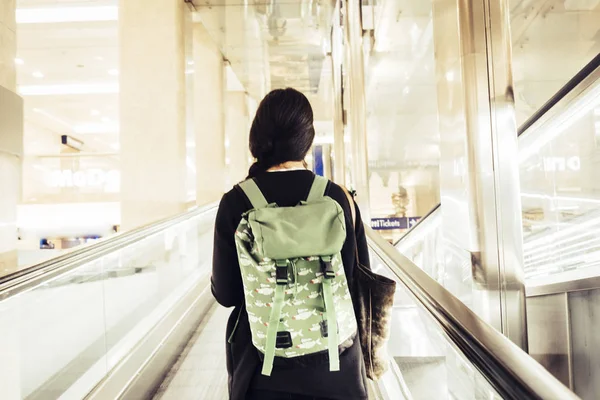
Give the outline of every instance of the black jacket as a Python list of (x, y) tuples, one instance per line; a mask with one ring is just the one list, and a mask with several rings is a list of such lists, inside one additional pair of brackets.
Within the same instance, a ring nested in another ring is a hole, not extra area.
[[(226, 332), (226, 339), (230, 338), (239, 313), (241, 312), (238, 324), (230, 343), (226, 343), (230, 398), (234, 400), (243, 400), (249, 388), (275, 391), (335, 399), (367, 399), (367, 393), (365, 369), (358, 337), (353, 345), (340, 356), (340, 372), (330, 372), (328, 362), (321, 363), (303, 368), (298, 366), (281, 368), (276, 365), (270, 377), (262, 376), (258, 350), (252, 345), (247, 313), (244, 308), (244, 292), (234, 239), (234, 233), (241, 219), (242, 214), (252, 208), (250, 202), (240, 188), (235, 187), (222, 197), (216, 219), (212, 279), (212, 292), (217, 301), (224, 307), (235, 307), (228, 321)], [(283, 207), (296, 205), (300, 201), (306, 199), (314, 178), (314, 173), (306, 170), (267, 172), (259, 174), (255, 179), (268, 202), (274, 202)], [(346, 222), (347, 232), (356, 231), (358, 254), (363, 265), (369, 266), (368, 249), (358, 207), (353, 204), (357, 212), (357, 225), (353, 228), (350, 205), (342, 188), (330, 182), (326, 194), (338, 202), (344, 210)], [(350, 233), (341, 251), (349, 286), (352, 287), (353, 271), (356, 264), (354, 239)]]

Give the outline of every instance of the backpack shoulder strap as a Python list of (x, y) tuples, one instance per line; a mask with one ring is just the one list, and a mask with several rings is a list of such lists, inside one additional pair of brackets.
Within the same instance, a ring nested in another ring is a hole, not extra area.
[(315, 175), (315, 178), (312, 185), (308, 196), (306, 200), (308, 202), (316, 201), (324, 196), (326, 191), (329, 180), (319, 175)]
[(244, 192), (248, 198), (254, 208), (257, 209), (268, 207), (268, 203), (263, 194), (260, 190), (254, 179), (247, 179), (239, 184), (239, 186)]
[(354, 200), (352, 196), (347, 189), (343, 186), (341, 186), (341, 187), (345, 194), (347, 198), (351, 213), (353, 225), (355, 228), (356, 224), (356, 212), (354, 204)]

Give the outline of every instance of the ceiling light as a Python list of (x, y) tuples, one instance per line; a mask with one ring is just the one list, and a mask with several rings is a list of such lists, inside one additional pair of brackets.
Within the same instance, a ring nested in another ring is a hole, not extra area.
[(194, 69), (189, 69), (185, 71), (185, 74), (189, 75), (194, 73)]
[(32, 76), (36, 78), (43, 78), (44, 76), (44, 74), (43, 73), (39, 71), (36, 71), (32, 73)]
[(119, 74), (119, 70), (117, 69), (109, 69), (108, 72), (109, 75), (114, 76), (118, 76)]
[(16, 9), (16, 23), (21, 24), (52, 23), (77, 22), (110, 21), (118, 21), (118, 6), (103, 6), (99, 7), (63, 7)]
[(445, 75), (447, 81), (449, 82), (453, 82), (455, 78), (455, 76), (454, 71), (447, 71)]
[(405, 87), (403, 90), (403, 94), (406, 95), (408, 95), (410, 93), (410, 89), (409, 87)]
[(98, 61), (103, 61), (104, 59), (105, 58), (101, 56), (97, 56), (94, 58)]
[(188, 61), (187, 64), (190, 65), (194, 65), (194, 61)]
[(187, 157), (186, 160), (186, 165), (195, 175), (197, 171), (196, 169), (196, 166), (192, 159), (189, 157)]
[(15, 64), (19, 65), (23, 65), (24, 64), (24, 60), (19, 58), (15, 58), (14, 60)]
[(119, 92), (119, 87), (118, 83), (111, 84), (103, 83), (96, 84), (75, 84), (53, 85), (38, 85), (20, 86), (18, 90), (21, 95), (26, 96), (57, 95), (93, 94), (115, 94)]
[(91, 110), (90, 113), (91, 116), (99, 116), (100, 114), (100, 112), (99, 111), (94, 109), (95, 110)]

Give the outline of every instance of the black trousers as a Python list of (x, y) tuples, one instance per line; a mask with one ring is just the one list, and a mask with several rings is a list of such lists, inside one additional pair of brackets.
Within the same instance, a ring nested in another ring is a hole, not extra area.
[(326, 398), (287, 393), (270, 391), (260, 390), (250, 390), (246, 396), (246, 400), (333, 400)]

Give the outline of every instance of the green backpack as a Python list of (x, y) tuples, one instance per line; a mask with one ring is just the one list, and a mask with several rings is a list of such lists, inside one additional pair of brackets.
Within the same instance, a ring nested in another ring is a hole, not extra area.
[(357, 324), (341, 257), (341, 250), (346, 238), (344, 212), (340, 205), (330, 197), (324, 196), (329, 180), (316, 176), (307, 199), (294, 207), (281, 207), (268, 203), (252, 178), (239, 184), (254, 208), (244, 214), (235, 234), (235, 239), (245, 294), (245, 301), (254, 345), (264, 356), (262, 374), (269, 376), (272, 372), (274, 357), (292, 358), (328, 351), (331, 372), (339, 370), (339, 352), (348, 341), (353, 339), (357, 331)]

